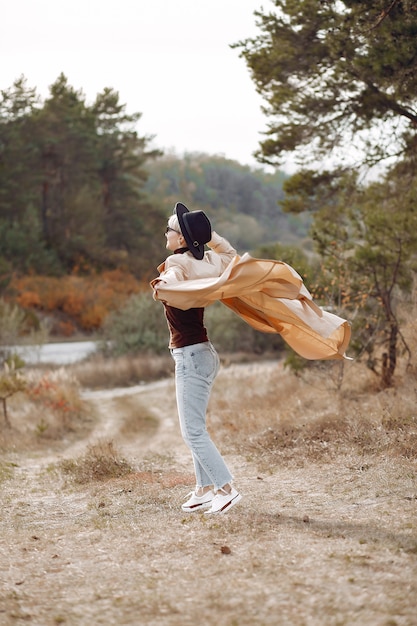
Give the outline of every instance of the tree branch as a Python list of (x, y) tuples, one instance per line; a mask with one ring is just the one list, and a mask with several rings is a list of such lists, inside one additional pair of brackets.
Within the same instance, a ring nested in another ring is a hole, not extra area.
[(370, 27), (369, 31), (371, 31), (378, 27), (386, 18), (390, 13), (398, 2), (400, 0), (393, 0), (388, 8), (388, 9), (382, 11), (378, 18), (377, 19), (374, 25)]

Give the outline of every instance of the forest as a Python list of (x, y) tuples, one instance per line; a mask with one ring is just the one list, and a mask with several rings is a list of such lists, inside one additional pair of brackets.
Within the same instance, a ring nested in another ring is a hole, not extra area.
[(225, 230), (237, 247), (251, 249), (261, 242), (301, 238), (307, 234), (307, 221), (285, 214), (277, 203), (283, 197), (282, 186), (285, 175), (279, 171), (272, 175), (219, 157), (204, 155), (166, 156), (148, 147), (151, 138), (138, 134), (141, 113), (128, 115), (116, 91), (105, 89), (90, 106), (82, 94), (69, 85), (66, 76), (60, 75), (50, 88), (50, 95), (43, 103), (23, 77), (15, 81), (12, 87), (2, 91), (0, 106), (1, 159), (0, 180), (0, 262), (4, 268), (21, 274), (34, 273), (55, 276), (79, 271), (86, 272), (125, 268), (140, 279), (148, 274), (160, 260), (164, 242), (161, 237), (166, 219), (178, 200), (188, 203), (192, 209), (205, 208), (216, 223), (216, 227)]
[[(26, 333), (50, 315), (54, 334), (98, 331), (134, 297), (142, 297), (164, 251), (163, 229), (176, 200), (208, 212), (215, 229), (231, 240), (238, 250), (287, 261), (297, 269), (320, 304), (350, 320), (354, 331), (351, 349), (390, 386), (400, 354), (410, 358), (410, 350), (402, 332), (401, 309), (414, 295), (417, 243), (417, 168), (415, 156), (417, 117), (417, 19), (410, 3), (396, 0), (387, 8), (381, 1), (370, 7), (359, 2), (324, 3), (276, 0), (276, 13), (256, 12), (260, 36), (233, 44), (249, 68), (255, 87), (265, 100), (269, 132), (256, 153), (261, 167), (254, 169), (212, 154), (165, 155), (151, 148), (152, 137), (140, 136), (140, 113), (128, 114), (116, 90), (105, 88), (91, 104), (60, 75), (51, 86), (49, 96), (43, 101), (22, 75), (0, 95), (0, 278), (3, 318), (24, 314)], [(296, 155), (300, 169), (290, 177), (280, 169), (288, 154)], [(1, 343), (12, 337), (3, 329)], [(370, 168), (379, 175), (366, 176)]]

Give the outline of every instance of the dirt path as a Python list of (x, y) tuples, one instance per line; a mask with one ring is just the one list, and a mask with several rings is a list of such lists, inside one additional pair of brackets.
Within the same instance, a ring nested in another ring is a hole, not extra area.
[[(200, 514), (184, 515), (179, 507), (192, 483), (190, 459), (178, 432), (172, 380), (125, 390), (85, 394), (101, 416), (89, 438), (73, 442), (61, 453), (22, 455), (11, 451), (4, 460), (11, 473), (1, 481), (0, 544), (0, 625), (29, 624), (40, 626), (63, 624), (72, 626), (113, 625), (186, 626), (197, 623), (208, 626), (340, 626), (344, 625), (417, 626), (417, 488), (415, 464), (393, 466), (393, 461), (344, 456), (332, 463), (273, 463), (268, 469), (251, 452), (244, 456), (225, 453), (244, 498), (227, 516), (211, 518)], [(76, 458), (96, 439), (111, 439), (138, 468), (138, 473), (99, 484), (73, 485), (54, 466), (60, 458)], [(131, 426), (145, 408), (159, 426), (145, 433)]]

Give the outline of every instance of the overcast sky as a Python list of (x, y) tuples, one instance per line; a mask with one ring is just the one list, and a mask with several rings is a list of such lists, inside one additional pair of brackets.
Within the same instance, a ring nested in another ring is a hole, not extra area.
[(142, 112), (138, 130), (140, 135), (155, 135), (153, 146), (178, 153), (197, 151), (223, 155), (244, 164), (257, 165), (252, 154), (258, 147), (267, 120), (261, 111), (261, 98), (256, 92), (244, 60), (238, 56), (238, 51), (230, 49), (230, 44), (258, 33), (253, 12), (261, 7), (270, 8), (269, 0), (46, 0), (12, 0), (3, 1), (1, 15), (0, 58), (0, 89), (8, 88), (22, 73), (28, 80), (29, 86), (36, 87), (40, 95), (47, 96), (49, 87), (62, 71), (66, 75), (71, 86), (84, 92), (89, 103), (107, 86), (119, 92), (121, 102), (126, 104), (128, 113)]

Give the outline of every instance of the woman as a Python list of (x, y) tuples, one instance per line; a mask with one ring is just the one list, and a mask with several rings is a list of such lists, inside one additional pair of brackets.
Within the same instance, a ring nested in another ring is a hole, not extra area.
[[(208, 434), (206, 426), (206, 411), (212, 386), (219, 369), (219, 357), (208, 337), (204, 322), (204, 308), (192, 308), (184, 310), (170, 306), (163, 302), (170, 335), (169, 347), (175, 363), (176, 398), (181, 431), (184, 441), (191, 451), (194, 464), (196, 487), (182, 507), (183, 511), (192, 512), (207, 509), (206, 513), (214, 514), (225, 513), (241, 500), (242, 495), (230, 484), (233, 477), (220, 453)], [(236, 250), (224, 239), (211, 230), (211, 224), (203, 211), (190, 211), (181, 203), (177, 203), (166, 230), (166, 248), (173, 253), (158, 268), (160, 276), (151, 282), (154, 292), (154, 298), (158, 300), (158, 287), (161, 283), (170, 284), (197, 278), (219, 277), (236, 254)], [(204, 244), (212, 250), (204, 252)]]

